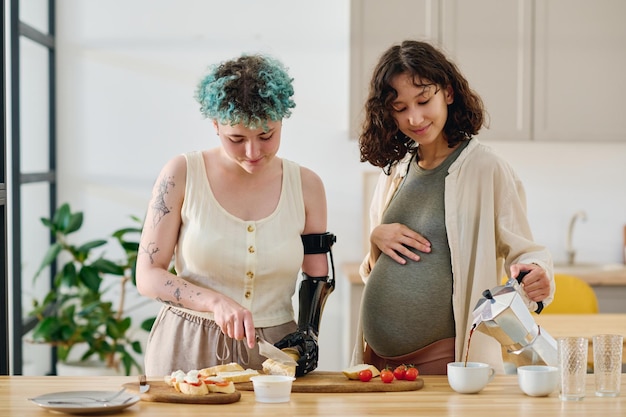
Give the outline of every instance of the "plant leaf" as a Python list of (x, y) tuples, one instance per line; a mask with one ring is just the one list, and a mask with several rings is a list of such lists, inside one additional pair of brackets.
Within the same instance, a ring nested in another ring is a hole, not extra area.
[(59, 330), (60, 334), (60, 339), (65, 341), (70, 340), (71, 340), (75, 333), (75, 325), (72, 323), (68, 324), (65, 324), (61, 326)]
[(138, 341), (133, 341), (131, 344), (131, 346), (134, 352), (140, 354), (142, 353), (142, 347), (140, 342)]
[(81, 212), (77, 212), (79, 213), (75, 213), (71, 214), (65, 228), (61, 230), (63, 233), (67, 235), (79, 230), (82, 225), (83, 221), (83, 213)]
[(115, 231), (112, 235), (114, 237), (119, 240), (121, 240), (125, 234), (132, 233), (141, 234), (142, 230), (141, 228), (135, 227), (127, 227)]
[(105, 245), (107, 242), (106, 240), (98, 239), (100, 240), (96, 240), (85, 243), (78, 247), (77, 250), (82, 253), (87, 253), (91, 250), (98, 247)]
[(52, 221), (55, 227), (56, 231), (64, 231), (69, 223), (71, 214), (71, 212), (69, 204), (65, 203), (58, 208), (54, 214)]
[(54, 231), (54, 225), (50, 219), (44, 218), (40, 218), (41, 221), (44, 225), (45, 226), (53, 231)]
[(140, 327), (144, 330), (148, 332), (150, 332), (155, 321), (156, 321), (156, 317), (153, 317), (146, 319), (141, 323)]
[(58, 323), (58, 319), (55, 317), (47, 317), (42, 320), (34, 327), (32, 335), (35, 341), (41, 341), (50, 342), (55, 340), (50, 336), (57, 332), (59, 327)]
[(36, 273), (34, 278), (36, 279), (40, 274), (42, 270), (51, 264), (58, 256), (62, 250), (62, 246), (58, 243), (53, 243), (48, 249), (41, 264)]
[(75, 287), (78, 283), (78, 276), (76, 268), (73, 262), (67, 262), (63, 267), (57, 274), (55, 278), (55, 286), (60, 287), (64, 286), (70, 288)]
[(91, 267), (101, 272), (120, 276), (124, 275), (124, 268), (113, 262), (103, 258), (99, 258), (91, 264)]
[(94, 292), (98, 292), (102, 281), (102, 279), (99, 274), (97, 269), (93, 268), (90, 266), (83, 266), (79, 273), (79, 277), (82, 282), (90, 291)]
[(139, 242), (135, 242), (126, 241), (122, 242), (121, 243), (121, 244), (124, 249), (127, 253), (130, 252), (138, 252), (139, 248)]

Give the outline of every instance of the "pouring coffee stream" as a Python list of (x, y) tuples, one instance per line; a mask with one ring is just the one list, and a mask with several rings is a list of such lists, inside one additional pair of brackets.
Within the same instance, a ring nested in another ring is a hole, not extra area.
[[(528, 299), (524, 299), (521, 293), (520, 284), (523, 278), (528, 272), (524, 271), (514, 278), (510, 278), (505, 285), (486, 290), (474, 309), (473, 314), (474, 319), (470, 333), (465, 361), (467, 361), (472, 334), (477, 330), (493, 337), (505, 348), (510, 358), (517, 367), (525, 365), (557, 365), (557, 345), (555, 340), (546, 330), (539, 328), (528, 307), (535, 307), (533, 302)], [(538, 302), (534, 313), (540, 313), (543, 308), (543, 304)]]
[(476, 329), (476, 324), (475, 322), (472, 326), (468, 339), (467, 347), (464, 362), (464, 366), (467, 367), (467, 364), (469, 355), (471, 340), (473, 334), (475, 329)]

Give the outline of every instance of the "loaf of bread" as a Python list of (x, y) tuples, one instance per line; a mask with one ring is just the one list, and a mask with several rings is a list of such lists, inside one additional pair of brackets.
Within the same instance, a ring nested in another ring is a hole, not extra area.
[(293, 360), (297, 362), (300, 358), (300, 355), (298, 350), (299, 349), (287, 347), (289, 348), (285, 348), (281, 349), (284, 353), (288, 354)]
[(369, 369), (372, 373), (372, 377), (380, 376), (380, 372), (375, 366), (367, 364), (358, 364), (343, 370), (342, 372), (348, 379), (359, 380), (359, 374), (362, 370)]
[[(203, 377), (200, 370), (191, 370), (186, 373), (181, 370), (177, 370), (164, 377), (164, 381), (178, 392), (188, 395), (196, 395), (194, 396), (206, 395), (210, 393), (235, 393), (235, 388), (234, 383), (223, 378), (215, 376)], [(242, 367), (238, 365), (229, 364), (218, 369), (242, 369), (237, 371), (228, 371), (231, 373), (240, 373), (245, 372)]]
[(215, 376), (221, 372), (239, 372), (244, 371), (243, 367), (237, 363), (231, 361), (231, 363), (213, 366), (211, 367), (200, 369), (199, 373), (202, 378), (210, 377), (211, 376)]
[(203, 380), (210, 393), (235, 393), (235, 384), (231, 381), (226, 381), (221, 378), (215, 377), (209, 377)]
[(235, 371), (226, 371), (217, 373), (217, 377), (224, 379), (222, 380), (231, 381), (235, 383), (249, 382), (251, 377), (254, 376), (259, 375), (258, 371), (251, 369), (245, 369), (247, 370)]
[(207, 386), (204, 382), (200, 381), (195, 383), (191, 383), (183, 381), (178, 384), (181, 393), (189, 395), (199, 396), (208, 394), (209, 390)]
[(263, 362), (262, 366), (264, 374), (275, 375), (281, 375), (293, 377), (295, 376), (296, 369), (296, 365), (287, 365), (269, 358)]
[(192, 395), (205, 395), (209, 393), (207, 385), (200, 379), (198, 370), (190, 370), (185, 376), (182, 382), (179, 382), (178, 385), (180, 390), (183, 394)]
[(181, 370), (178, 370), (173, 372), (169, 375), (164, 376), (164, 380), (169, 386), (173, 387), (176, 391), (180, 392), (180, 389), (179, 384), (184, 381), (184, 379), (186, 375), (186, 373)]

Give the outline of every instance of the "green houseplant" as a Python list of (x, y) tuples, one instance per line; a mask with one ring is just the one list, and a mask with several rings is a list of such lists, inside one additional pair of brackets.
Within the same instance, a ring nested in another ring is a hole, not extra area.
[[(131, 317), (125, 315), (124, 307), (127, 288), (127, 284), (135, 285), (135, 268), (141, 227), (130, 227), (117, 230), (112, 234), (113, 241), (121, 246), (124, 254), (123, 259), (107, 259), (104, 250), (110, 242), (104, 239), (94, 240), (78, 245), (72, 243), (68, 236), (80, 229), (83, 223), (83, 212), (71, 212), (70, 204), (63, 204), (55, 213), (52, 219), (41, 218), (42, 223), (49, 229), (55, 238), (35, 275), (35, 279), (56, 260), (58, 268), (50, 289), (43, 298), (33, 300), (33, 308), (30, 314), (38, 320), (32, 334), (33, 342), (49, 344), (57, 348), (57, 359), (62, 362), (67, 361), (74, 347), (79, 346), (87, 347), (80, 360), (85, 361), (96, 357), (108, 367), (118, 370), (122, 367), (127, 376), (133, 368), (141, 372), (142, 367), (130, 352), (142, 353), (141, 342), (130, 337)], [(119, 300), (116, 306), (104, 296), (114, 286), (119, 285)], [(148, 319), (140, 326), (145, 330), (149, 330), (153, 320)], [(138, 218), (132, 217), (135, 221), (140, 222)]]

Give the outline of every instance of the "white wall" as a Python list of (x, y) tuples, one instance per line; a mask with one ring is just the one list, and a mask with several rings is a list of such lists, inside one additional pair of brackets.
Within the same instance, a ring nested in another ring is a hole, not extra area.
[(587, 143), (528, 143), (524, 142), (512, 143), (488, 142), (513, 165), (525, 185), (528, 199), (528, 213), (535, 239), (549, 247), (556, 263), (566, 261), (565, 244), (568, 225), (571, 217), (576, 211), (583, 210), (587, 213), (587, 220), (576, 224), (573, 235), (573, 243), (577, 262), (623, 263), (623, 228), (626, 223), (626, 143), (612, 143), (602, 142), (602, 138), (591, 138)]
[[(329, 300), (322, 320), (320, 369), (337, 370), (348, 364), (350, 349), (343, 321), (348, 311), (348, 285), (340, 270), (341, 263), (359, 261), (362, 254), (362, 172), (373, 168), (359, 162), (357, 142), (348, 138), (349, 0), (318, 0), (314, 2), (273, 1), (231, 0), (223, 2), (196, 0), (112, 0), (104, 1), (58, 0), (57, 46), (58, 76), (59, 202), (68, 201), (77, 209), (86, 211), (85, 235), (101, 236), (129, 223), (128, 215), (144, 216), (154, 179), (163, 164), (172, 156), (190, 150), (218, 145), (209, 122), (201, 118), (192, 93), (206, 65), (247, 52), (269, 52), (285, 62), (295, 79), (297, 106), (292, 117), (284, 122), (281, 155), (317, 171), (326, 184), (329, 214), (329, 229), (339, 237), (334, 250), (338, 277), (337, 288)], [(621, 228), (626, 222), (626, 145), (593, 143), (582, 144), (492, 143), (515, 166), (527, 187), (530, 219), (537, 239), (550, 247), (556, 259), (564, 258), (564, 239), (569, 216), (581, 208), (588, 212), (588, 221), (577, 226), (575, 241), (581, 261), (621, 262)], [(138, 318), (157, 310), (155, 304), (137, 311)]]

